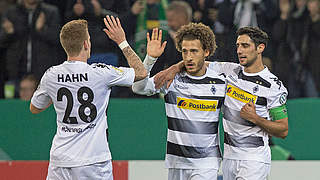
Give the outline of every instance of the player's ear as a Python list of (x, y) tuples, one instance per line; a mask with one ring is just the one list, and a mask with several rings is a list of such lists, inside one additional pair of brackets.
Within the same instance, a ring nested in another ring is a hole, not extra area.
[(89, 47), (88, 41), (86, 39), (83, 44), (85, 50), (87, 50)]
[(204, 53), (205, 51), (205, 57), (208, 57), (210, 53), (211, 52), (207, 49), (205, 49)]
[(259, 44), (257, 48), (258, 53), (260, 54), (264, 51), (265, 47), (265, 45), (263, 44)]

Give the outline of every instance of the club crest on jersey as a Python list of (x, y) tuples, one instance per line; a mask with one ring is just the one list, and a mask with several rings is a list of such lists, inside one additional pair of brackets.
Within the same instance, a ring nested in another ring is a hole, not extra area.
[(251, 102), (256, 103), (257, 97), (257, 96), (251, 94), (230, 84), (227, 85), (226, 96), (232, 97), (231, 98), (235, 99), (244, 103), (248, 103)]
[(213, 94), (215, 94), (216, 93), (216, 89), (214, 85), (212, 85), (211, 89), (210, 89)]
[(255, 93), (259, 91), (259, 86), (258, 85), (253, 88), (253, 93)]
[(187, 98), (177, 97), (177, 107), (183, 109), (193, 110), (200, 111), (216, 111), (218, 103), (218, 100), (205, 100), (189, 99)]

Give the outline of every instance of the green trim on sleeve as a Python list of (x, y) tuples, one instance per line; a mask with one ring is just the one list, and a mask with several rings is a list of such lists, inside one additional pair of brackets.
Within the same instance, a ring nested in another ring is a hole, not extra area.
[(285, 103), (284, 105), (282, 105), (278, 107), (273, 108), (269, 110), (269, 113), (271, 117), (272, 121), (278, 120), (281, 119), (288, 118), (287, 110), (286, 105)]

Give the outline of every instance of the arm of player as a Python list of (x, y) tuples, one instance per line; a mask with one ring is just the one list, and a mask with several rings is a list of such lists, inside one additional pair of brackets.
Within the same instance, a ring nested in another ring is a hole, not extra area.
[(158, 89), (167, 84), (167, 87), (165, 88), (169, 88), (169, 87), (172, 82), (174, 78), (177, 73), (181, 72), (184, 67), (184, 63), (181, 61), (178, 63), (173, 65), (168, 68), (157, 73), (154, 77), (155, 88)]
[(142, 80), (134, 82), (132, 86), (132, 91), (137, 94), (143, 95), (147, 95), (149, 96), (155, 94), (157, 90), (155, 89), (153, 81), (153, 78), (150, 78), (150, 71), (155, 62), (156, 62), (157, 58), (154, 58), (148, 55), (147, 54), (144, 60), (144, 63), (143, 63), (145, 67), (148, 71), (148, 76)]
[(154, 28), (152, 32), (151, 40), (148, 32), (147, 35), (147, 55), (143, 63), (146, 70), (147, 70), (148, 74), (147, 78), (144, 79), (140, 81), (134, 83), (132, 87), (133, 92), (144, 95), (151, 95), (153, 94), (157, 91), (154, 87), (153, 79), (149, 79), (150, 72), (157, 59), (164, 51), (167, 42), (166, 41), (162, 43), (161, 44), (162, 36), (162, 30), (159, 31), (158, 28)]
[[(240, 112), (240, 116), (245, 119), (255, 124), (261, 128), (265, 131), (270, 135), (284, 139), (288, 134), (288, 118), (285, 110), (282, 111), (283, 115), (277, 115), (273, 117), (272, 118), (273, 121), (268, 120), (256, 114), (256, 112), (255, 105), (251, 102), (246, 104), (242, 107), (242, 108)], [(270, 112), (275, 111), (275, 109), (271, 109)], [(278, 110), (279, 112), (276, 113), (282, 113)]]
[(119, 18), (115, 18), (112, 16), (106, 16), (106, 18), (104, 18), (104, 22), (106, 26), (106, 30), (105, 28), (104, 31), (108, 36), (111, 39), (118, 44), (127, 60), (130, 67), (134, 69), (135, 73), (135, 78), (134, 80), (135, 82), (143, 79), (147, 76), (147, 72), (143, 65), (141, 60), (131, 47), (129, 45), (126, 40), (125, 34), (120, 22)]
[(53, 103), (52, 102), (51, 100), (50, 102), (45, 108), (41, 109), (40, 109), (36, 107), (30, 102), (30, 110), (32, 114), (37, 114), (45, 110), (49, 107), (51, 107), (49, 106)]
[[(167, 85), (166, 88), (169, 88), (176, 74), (182, 71), (184, 67), (184, 65), (183, 61), (181, 61), (176, 64), (175, 64), (164, 70), (157, 73), (154, 77), (155, 88), (158, 89), (162, 87), (166, 84)], [(209, 66), (210, 62), (207, 61), (205, 62), (207, 67)]]

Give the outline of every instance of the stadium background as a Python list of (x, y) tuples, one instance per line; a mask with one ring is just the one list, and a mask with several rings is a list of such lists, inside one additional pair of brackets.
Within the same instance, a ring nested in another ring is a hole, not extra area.
[[(109, 134), (110, 147), (114, 162), (115, 180), (129, 180), (155, 178), (162, 179), (166, 177), (166, 172), (163, 161), (165, 153), (166, 133), (167, 124), (165, 114), (164, 104), (162, 99), (111, 99), (108, 112)], [(28, 179), (32, 180), (43, 179), (46, 175), (51, 143), (56, 128), (55, 119), (56, 115), (52, 106), (43, 113), (34, 115), (29, 112), (29, 102), (17, 100), (1, 100), (0, 105), (1, 122), (0, 131), (0, 179), (10, 180), (15, 179)], [(297, 161), (273, 161), (273, 167), (270, 179), (300, 179), (299, 177), (307, 177), (308, 180), (320, 180), (320, 175), (316, 172), (320, 170), (320, 158), (319, 151), (320, 147), (318, 131), (320, 124), (318, 113), (320, 102), (320, 98), (311, 98), (307, 99), (297, 99), (288, 101), (289, 120), (289, 135), (285, 140), (279, 139), (274, 139), (275, 143), (290, 151)]]

